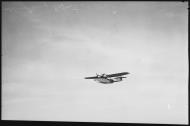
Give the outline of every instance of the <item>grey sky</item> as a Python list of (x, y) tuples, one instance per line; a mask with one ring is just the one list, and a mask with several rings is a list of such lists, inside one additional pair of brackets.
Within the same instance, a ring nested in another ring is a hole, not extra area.
[[(188, 27), (188, 18), (187, 3), (183, 2), (3, 2), (2, 5), (2, 64), (3, 71), (2, 76), (2, 119), (7, 120), (40, 120), (63, 121), (84, 121), (150, 123), (168, 123), (187, 124), (188, 73), (188, 43), (187, 39)], [(111, 85), (103, 85), (90, 80), (84, 80), (84, 76), (92, 76), (96, 73), (107, 73), (124, 72), (124, 70), (131, 73), (128, 78), (121, 82)]]

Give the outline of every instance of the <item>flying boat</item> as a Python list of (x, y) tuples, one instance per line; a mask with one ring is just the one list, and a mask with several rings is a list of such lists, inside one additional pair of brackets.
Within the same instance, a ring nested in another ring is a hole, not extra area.
[(128, 72), (120, 72), (122, 73), (108, 74), (99, 74), (101, 75), (97, 74), (96, 75), (96, 76), (89, 77), (85, 77), (85, 79), (95, 79), (93, 80), (103, 84), (111, 84), (115, 82), (119, 82), (123, 80), (123, 78), (128, 78), (123, 76), (124, 75), (126, 75), (130, 73)]

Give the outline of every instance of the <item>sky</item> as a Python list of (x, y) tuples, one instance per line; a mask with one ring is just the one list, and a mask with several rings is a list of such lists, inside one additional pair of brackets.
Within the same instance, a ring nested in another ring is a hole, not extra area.
[[(141, 123), (176, 124), (188, 124), (188, 8), (187, 2), (70, 2), (66, 2), (2, 2), (2, 114), (2, 120), (20, 120), (43, 121), (61, 121), (106, 122)], [(129, 71), (130, 74), (123, 81), (107, 85), (98, 83), (92, 80), (85, 80), (84, 77), (93, 76), (104, 73), (109, 74)]]

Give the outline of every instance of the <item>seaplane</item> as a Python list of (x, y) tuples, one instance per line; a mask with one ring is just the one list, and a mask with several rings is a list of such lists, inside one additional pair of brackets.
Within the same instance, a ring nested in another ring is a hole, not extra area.
[(130, 73), (128, 72), (120, 72), (122, 73), (108, 74), (99, 74), (101, 75), (97, 74), (96, 75), (96, 76), (89, 77), (85, 77), (85, 79), (94, 79), (94, 81), (104, 84), (111, 84), (115, 82), (119, 82), (123, 80), (123, 78), (128, 78), (123, 76), (124, 75), (126, 75)]

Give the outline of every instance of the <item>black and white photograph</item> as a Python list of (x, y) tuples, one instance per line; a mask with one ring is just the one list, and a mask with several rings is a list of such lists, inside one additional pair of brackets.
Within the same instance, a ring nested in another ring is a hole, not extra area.
[(3, 1), (1, 5), (2, 31), (2, 58), (1, 116), (2, 120), (29, 121), (82, 122), (130, 123), (163, 124), (188, 124), (188, 35), (188, 2), (166, 2), (156, 1), (152, 2), (140, 1), (55, 1), (8, 1)]

